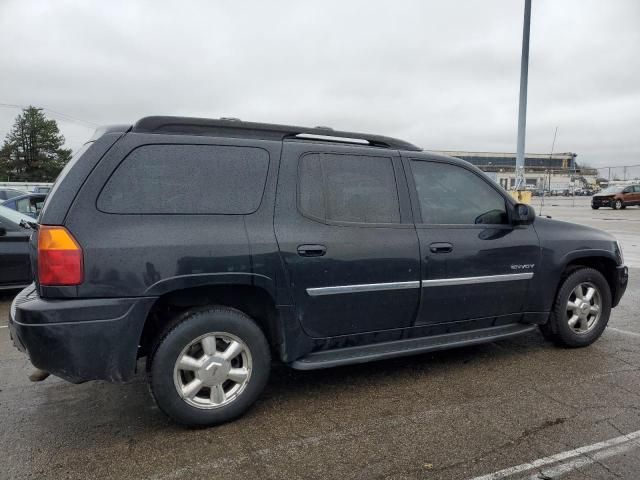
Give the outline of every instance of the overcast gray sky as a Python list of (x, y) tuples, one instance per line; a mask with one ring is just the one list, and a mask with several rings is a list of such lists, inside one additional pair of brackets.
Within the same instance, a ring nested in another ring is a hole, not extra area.
[[(393, 1), (212, 1), (150, 2), (116, 1), (100, 2), (0, 0), (0, 102), (41, 106), (98, 124), (129, 123), (145, 115), (168, 114), (212, 117), (233, 116), (245, 120), (332, 127), (398, 136), (431, 150), (515, 151), (523, 0)], [(640, 164), (640, 0), (533, 0), (527, 144), (527, 152), (549, 152), (556, 125), (559, 129), (555, 151), (576, 151), (579, 160), (595, 165)], [(91, 135), (92, 129), (54, 115), (72, 148), (76, 148)], [(4, 138), (19, 110), (0, 106), (0, 136)]]

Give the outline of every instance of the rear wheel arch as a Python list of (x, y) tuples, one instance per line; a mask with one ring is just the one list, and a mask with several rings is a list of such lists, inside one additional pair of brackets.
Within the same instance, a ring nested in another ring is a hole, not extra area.
[(188, 309), (170, 324), (157, 339), (155, 347), (148, 358), (147, 378), (151, 392), (160, 410), (179, 423), (193, 427), (211, 426), (229, 421), (239, 416), (255, 402), (267, 383), (271, 366), (270, 348), (262, 330), (253, 319), (237, 309), (221, 306)]
[(249, 316), (262, 330), (272, 350), (279, 356), (282, 343), (281, 334), (280, 317), (273, 298), (265, 288), (249, 285), (217, 285), (211, 285), (180, 289), (168, 292), (157, 298), (146, 317), (139, 341), (139, 357), (149, 356), (158, 338), (178, 320), (183, 313), (192, 310), (206, 309), (216, 305), (235, 309)]

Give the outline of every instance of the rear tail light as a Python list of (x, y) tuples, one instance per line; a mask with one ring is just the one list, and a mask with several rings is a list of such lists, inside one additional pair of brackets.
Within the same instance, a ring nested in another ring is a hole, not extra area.
[(82, 249), (70, 233), (64, 227), (40, 225), (38, 239), (38, 277), (40, 285), (51, 286), (79, 285), (83, 279), (83, 258)]

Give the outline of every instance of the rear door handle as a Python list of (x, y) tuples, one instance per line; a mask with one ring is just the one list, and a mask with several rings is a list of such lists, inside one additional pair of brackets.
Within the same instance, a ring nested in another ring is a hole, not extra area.
[(309, 257), (317, 257), (324, 256), (326, 252), (326, 246), (317, 244), (306, 244), (298, 246), (297, 251), (300, 256)]
[(454, 246), (450, 243), (446, 242), (437, 242), (435, 243), (431, 243), (429, 246), (430, 251), (433, 253), (448, 253), (452, 251)]

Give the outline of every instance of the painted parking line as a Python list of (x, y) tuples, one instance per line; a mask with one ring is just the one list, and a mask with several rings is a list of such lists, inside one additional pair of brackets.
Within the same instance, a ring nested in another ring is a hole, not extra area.
[[(535, 460), (471, 479), (472, 480), (497, 480), (528, 472), (532, 470), (539, 470), (530, 478), (537, 478), (540, 472), (546, 474), (556, 469), (560, 472), (555, 475), (557, 475), (570, 470), (578, 465), (586, 465), (594, 462), (601, 458), (605, 458), (623, 453), (631, 449), (640, 447), (640, 431), (636, 431), (625, 435), (601, 442), (596, 443)], [(555, 463), (559, 464), (546, 471), (541, 468)], [(567, 465), (574, 465), (570, 467)], [(592, 453), (592, 455), (586, 455)]]
[(555, 478), (579, 468), (601, 461), (614, 456), (623, 454), (635, 448), (639, 448), (640, 444), (636, 441), (632, 441), (618, 446), (606, 448), (589, 455), (584, 455), (548, 468), (543, 468), (529, 477), (529, 480), (538, 480), (546, 478)]
[(8, 328), (8, 326), (0, 326), (0, 329), (4, 328)]
[(608, 330), (627, 335), (631, 336), (635, 336), (640, 337), (640, 333), (635, 332), (608, 326), (607, 329)]

